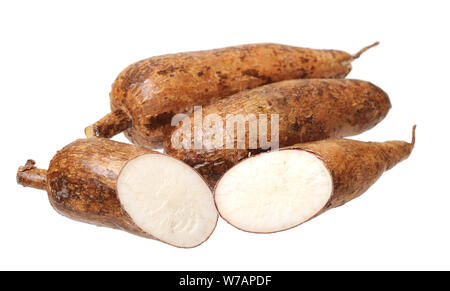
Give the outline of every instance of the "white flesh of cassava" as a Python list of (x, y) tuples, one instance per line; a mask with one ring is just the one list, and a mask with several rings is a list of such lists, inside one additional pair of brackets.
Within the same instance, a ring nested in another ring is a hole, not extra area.
[(221, 216), (232, 225), (242, 230), (260, 233), (267, 233), (285, 230), (303, 223), (315, 215), (325, 206), (333, 191), (332, 177), (322, 161), (317, 157), (309, 152), (298, 150), (282, 150), (279, 151), (261, 154), (245, 160), (230, 169), (221, 179), (217, 185), (215, 192), (215, 202)]
[(118, 196), (122, 206), (136, 224), (144, 231), (164, 242), (180, 247), (194, 247), (205, 241), (213, 231), (217, 222), (218, 215), (214, 203), (211, 191), (204, 181), (192, 168), (180, 161), (165, 155), (155, 154), (146, 154), (130, 160), (123, 168), (118, 178), (117, 185)]

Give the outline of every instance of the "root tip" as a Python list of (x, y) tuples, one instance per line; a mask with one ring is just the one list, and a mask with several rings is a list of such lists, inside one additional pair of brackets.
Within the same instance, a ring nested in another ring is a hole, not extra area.
[(35, 166), (36, 162), (34, 160), (30, 159), (28, 159), (25, 164), (24, 166), (20, 166), (18, 170), (18, 172), (24, 172), (28, 170), (30, 170), (34, 168), (35, 168)]
[(413, 146), (415, 145), (416, 135), (416, 125), (414, 125), (412, 129), (412, 136), (411, 145)]
[(379, 45), (379, 41), (376, 42), (370, 45), (363, 48), (355, 54), (352, 56), (352, 60), (354, 60), (360, 57), (363, 53), (371, 48), (375, 47), (375, 46)]

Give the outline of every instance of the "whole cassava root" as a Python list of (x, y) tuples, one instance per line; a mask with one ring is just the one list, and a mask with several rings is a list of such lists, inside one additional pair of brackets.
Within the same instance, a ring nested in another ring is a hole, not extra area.
[(110, 98), (112, 112), (97, 122), (85, 129), (85, 135), (109, 138), (123, 131), (132, 142), (148, 147), (160, 147), (166, 134), (170, 129), (170, 122), (173, 115), (180, 113), (191, 113), (194, 105), (206, 105), (243, 90), (254, 88), (265, 84), (289, 79), (310, 78), (343, 78), (350, 72), (352, 61), (360, 56), (365, 50), (379, 43), (364, 48), (354, 55), (335, 50), (318, 50), (275, 44), (252, 44), (205, 51), (182, 53), (154, 57), (132, 64), (119, 74), (112, 87)]
[(232, 225), (244, 231), (263, 233), (275, 232), (295, 227), (328, 210), (340, 206), (361, 195), (386, 171), (390, 169), (410, 155), (413, 149), (415, 141), (415, 125), (411, 143), (400, 141), (374, 142), (364, 142), (346, 139), (332, 139), (302, 144), (284, 148), (278, 151), (257, 155), (243, 161), (228, 171), (217, 184), (215, 191), (215, 202), (221, 216)]
[(24, 166), (19, 168), (17, 174), (17, 182), (22, 185), (48, 191), (49, 202), (57, 212), (72, 219), (96, 225), (119, 229), (144, 237), (158, 240), (179, 247), (195, 247), (208, 239), (215, 227), (218, 217), (212, 197), (211, 191), (200, 175), (184, 163), (168, 156), (144, 148), (100, 138), (79, 139), (58, 151), (50, 163), (48, 170), (34, 168), (34, 161), (30, 160)]
[[(267, 129), (270, 129), (271, 115), (278, 114), (279, 122), (279, 147), (285, 147), (298, 143), (307, 142), (331, 138), (337, 138), (355, 135), (363, 132), (375, 126), (386, 116), (391, 106), (388, 95), (378, 87), (368, 82), (358, 80), (342, 79), (319, 79), (284, 81), (266, 85), (247, 91), (241, 92), (202, 108), (203, 117), (213, 114), (217, 114), (222, 118), (224, 128), (230, 120), (228, 115), (241, 115), (246, 116), (253, 113), (257, 119), (259, 114), (266, 114), (268, 119)], [(234, 133), (232, 138), (229, 134), (224, 134), (223, 148), (210, 149), (206, 147), (197, 149), (192, 146), (198, 135), (191, 135), (191, 148), (178, 147), (173, 144), (173, 139), (184, 127), (184, 120), (168, 134), (164, 146), (165, 152), (187, 163), (196, 169), (208, 182), (212, 186), (227, 170), (250, 154), (254, 154), (269, 149), (263, 149), (260, 143), (253, 150), (249, 146), (249, 135), (250, 127), (248, 122), (245, 126), (245, 147), (237, 148), (238, 141), (237, 126), (233, 129)], [(190, 114), (189, 121), (191, 128), (191, 132), (195, 132), (195, 114)], [(202, 133), (203, 139), (210, 134), (210, 128), (203, 126)], [(234, 147), (230, 149), (224, 146), (227, 138), (232, 139)], [(270, 138), (271, 132), (265, 134)]]

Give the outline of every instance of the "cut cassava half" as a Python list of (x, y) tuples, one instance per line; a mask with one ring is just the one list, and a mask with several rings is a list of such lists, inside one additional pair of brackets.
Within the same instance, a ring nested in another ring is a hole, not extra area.
[(104, 226), (123, 230), (137, 235), (162, 241), (174, 246), (188, 248), (197, 246), (207, 240), (215, 228), (218, 217), (211, 191), (201, 176), (189, 166), (174, 158), (147, 149), (102, 138), (79, 139), (58, 151), (50, 163), (48, 170), (36, 169), (32, 160), (18, 170), (17, 180), (20, 185), (46, 190), (51, 204), (57, 212), (72, 219), (100, 226)]
[(171, 128), (171, 118), (177, 113), (191, 113), (194, 106), (207, 105), (238, 92), (274, 82), (291, 79), (308, 78), (344, 78), (351, 70), (351, 62), (369, 48), (378, 44), (378, 42), (361, 50), (355, 55), (336, 50), (322, 50), (303, 48), (277, 44), (251, 44), (204, 51), (180, 53), (153, 57), (143, 60), (131, 65), (121, 72), (112, 86), (110, 101), (112, 112), (92, 125), (86, 128), (85, 132), (88, 137), (96, 136), (109, 138), (123, 131), (132, 142), (148, 147), (160, 147), (167, 133)]
[(217, 184), (215, 191), (215, 202), (221, 216), (232, 225), (241, 230), (258, 233), (270, 233), (285, 230), (299, 225), (332, 208), (340, 206), (364, 193), (382, 174), (409, 156), (414, 146), (415, 139), (414, 128), (412, 142), (394, 141), (380, 142), (364, 142), (346, 139), (334, 139), (302, 144), (267, 153), (260, 154), (245, 160), (230, 169)]

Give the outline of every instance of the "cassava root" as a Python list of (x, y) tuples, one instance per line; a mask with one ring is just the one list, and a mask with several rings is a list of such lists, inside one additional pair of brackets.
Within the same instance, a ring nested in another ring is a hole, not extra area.
[(263, 233), (269, 233), (285, 230), (299, 225), (319, 215), (328, 210), (342, 205), (361, 195), (386, 171), (391, 169), (398, 163), (407, 158), (412, 152), (415, 142), (415, 125), (411, 143), (400, 141), (374, 142), (364, 142), (346, 139), (332, 139), (296, 145), (272, 152), (260, 154), (245, 160), (235, 166), (226, 173), (217, 184), (214, 195), (216, 205), (221, 216), (232, 225), (239, 229), (250, 232)]
[[(278, 125), (279, 147), (285, 147), (300, 143), (332, 138), (337, 138), (355, 135), (363, 132), (373, 127), (384, 119), (391, 107), (388, 95), (380, 88), (368, 82), (357, 80), (315, 79), (301, 80), (284, 81), (266, 85), (234, 95), (207, 106), (202, 109), (203, 116), (216, 114), (221, 118), (224, 128), (230, 120), (229, 116), (248, 116), (252, 113), (257, 119), (260, 114), (265, 114), (267, 118), (267, 123), (271, 123), (271, 114), (278, 114)], [(213, 187), (218, 179), (230, 168), (236, 163), (252, 154), (268, 150), (263, 148), (259, 142), (255, 148), (249, 148), (250, 122), (244, 121), (245, 133), (243, 137), (246, 143), (243, 148), (238, 147), (238, 125), (233, 125), (232, 131), (223, 133), (223, 146), (212, 149), (205, 147), (199, 149), (192, 147), (198, 135), (193, 134), (188, 139), (189, 148), (173, 146), (179, 136), (184, 139), (185, 122), (189, 123), (191, 128), (189, 132), (195, 133), (195, 113), (189, 116), (189, 120), (184, 120), (167, 135), (164, 145), (165, 152), (187, 163), (196, 169), (208, 182)], [(211, 128), (203, 126), (200, 137), (204, 140), (211, 134)], [(224, 147), (227, 139), (232, 140), (233, 148)], [(268, 140), (271, 134), (269, 124), (267, 134)], [(258, 134), (262, 133), (260, 128)]]
[(119, 229), (144, 237), (159, 240), (174, 246), (188, 248), (195, 247), (207, 240), (214, 230), (218, 217), (210, 189), (198, 173), (182, 162), (166, 155), (137, 146), (121, 143), (102, 138), (79, 139), (58, 151), (50, 163), (48, 170), (39, 169), (34, 166), (34, 161), (28, 160), (25, 166), (19, 168), (17, 174), (17, 182), (23, 186), (46, 190), (51, 204), (57, 212), (72, 219), (96, 225)]
[(86, 137), (111, 137), (123, 131), (127, 137), (134, 143), (151, 148), (160, 147), (167, 133), (171, 128), (170, 123), (172, 116), (179, 113), (191, 113), (194, 105), (204, 106), (241, 91), (254, 88), (266, 84), (284, 80), (306, 78), (344, 78), (351, 70), (351, 62), (368, 49), (378, 44), (378, 42), (364, 48), (354, 55), (339, 50), (319, 50), (276, 44), (251, 44), (204, 51), (182, 53), (159, 56), (143, 60), (131, 65), (121, 72), (114, 83), (110, 94), (111, 112), (103, 118), (85, 129)]

